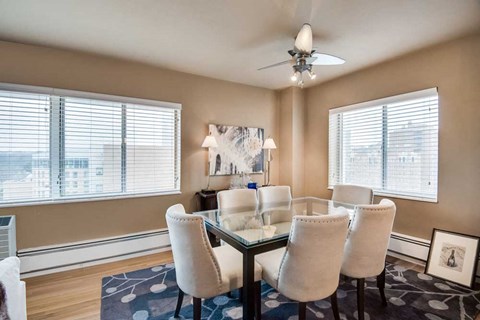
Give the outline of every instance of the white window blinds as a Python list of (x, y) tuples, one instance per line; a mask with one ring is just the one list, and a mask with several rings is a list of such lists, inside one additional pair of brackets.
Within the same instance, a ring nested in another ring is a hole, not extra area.
[(329, 187), (338, 184), (354, 184), (372, 187), (377, 194), (433, 201), (437, 201), (438, 149), (438, 96), (435, 88), (330, 110), (329, 129)]
[(27, 87), (32, 91), (39, 90), (40, 94), (17, 92), (9, 90), (2, 90), (0, 86), (0, 205), (33, 201), (51, 201), (132, 195), (165, 194), (180, 191), (180, 106), (171, 103), (59, 90), (52, 90), (48, 95), (48, 88)]
[(2, 201), (37, 200), (48, 199), (50, 195), (50, 169), (49, 152), (50, 130), (50, 99), (48, 95), (0, 91), (0, 197)]
[(61, 192), (63, 196), (100, 194), (112, 194), (122, 192), (122, 109), (122, 103), (66, 97), (64, 105), (64, 135), (65, 139), (61, 161), (62, 172), (61, 181)]
[(175, 154), (179, 152), (179, 146), (178, 139), (175, 139), (175, 134), (178, 130), (177, 126), (179, 116), (175, 110), (167, 109), (159, 111), (158, 108), (147, 106), (137, 106), (127, 108), (126, 121), (126, 191), (138, 193), (154, 190), (159, 192), (171, 189), (178, 185), (179, 169), (178, 163), (175, 159)]

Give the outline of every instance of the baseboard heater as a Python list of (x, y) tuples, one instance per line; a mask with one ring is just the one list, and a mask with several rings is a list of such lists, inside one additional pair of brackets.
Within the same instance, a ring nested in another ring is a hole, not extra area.
[[(147, 232), (81, 242), (21, 250), (17, 253), (21, 260), (21, 276), (24, 278), (85, 267), (103, 263), (111, 262), (170, 250), (170, 243), (167, 229), (160, 229)], [(423, 264), (427, 261), (430, 241), (393, 232), (391, 236), (389, 247), (389, 254), (408, 260)], [(477, 281), (480, 281), (480, 263), (477, 272)]]
[(17, 254), (21, 261), (21, 276), (24, 278), (69, 270), (79, 268), (136, 257), (155, 253), (163, 251), (170, 250), (170, 243), (167, 229), (162, 229), (141, 233), (131, 234), (123, 236), (99, 239), (94, 240), (51, 246), (20, 250)]

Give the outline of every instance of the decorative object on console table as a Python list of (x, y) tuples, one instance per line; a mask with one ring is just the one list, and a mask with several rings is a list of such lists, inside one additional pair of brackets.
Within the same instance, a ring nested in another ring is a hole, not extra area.
[(210, 148), (210, 158), (213, 160), (209, 169), (210, 175), (233, 175), (243, 173), (247, 174), (256, 173), (262, 173), (264, 164), (262, 148), (264, 137), (264, 129), (260, 128), (256, 128), (233, 126), (219, 125), (209, 124), (209, 130), (218, 143), (218, 147), (214, 148)]
[(439, 229), (433, 229), (432, 237), (426, 266), (425, 273), (436, 277), (456, 283), (473, 289), (475, 284), (475, 276), (477, 268), (480, 245), (480, 238), (476, 236), (463, 234)]
[(266, 173), (264, 179), (264, 186), (269, 186), (270, 184), (270, 163), (273, 159), (272, 155), (271, 154), (271, 150), (277, 148), (273, 139), (269, 137), (265, 141), (264, 146), (263, 144), (263, 149), (267, 150), (267, 154), (266, 158), (267, 164), (267, 168)]
[(212, 136), (211, 131), (208, 136), (206, 136), (202, 144), (202, 148), (208, 148), (208, 177), (207, 188), (202, 190), (202, 192), (207, 193), (211, 192), (209, 185), (210, 183), (210, 167), (211, 157), (210, 159), (211, 154), (210, 150), (213, 148), (217, 148), (218, 146), (217, 142), (214, 136)]

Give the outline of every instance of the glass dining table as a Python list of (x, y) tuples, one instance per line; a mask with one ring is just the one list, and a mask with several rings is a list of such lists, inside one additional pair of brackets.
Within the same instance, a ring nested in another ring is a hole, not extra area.
[(193, 214), (204, 217), (205, 224), (207, 231), (242, 253), (243, 257), (243, 319), (254, 319), (254, 275), (255, 255), (283, 247), (287, 244), (293, 216), (298, 215), (325, 215), (338, 213), (340, 207), (346, 208), (350, 215), (353, 215), (354, 205), (311, 197), (291, 199), (291, 201), (266, 203), (255, 207), (241, 207), (194, 212)]

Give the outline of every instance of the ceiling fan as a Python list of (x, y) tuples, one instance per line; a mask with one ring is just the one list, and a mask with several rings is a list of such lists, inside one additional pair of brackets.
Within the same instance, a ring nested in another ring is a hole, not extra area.
[(270, 65), (257, 69), (262, 70), (282, 65), (292, 63), (293, 75), (291, 76), (291, 80), (298, 83), (296, 84), (302, 88), (304, 84), (303, 77), (303, 72), (307, 71), (312, 81), (316, 76), (313, 70), (313, 65), (337, 65), (345, 63), (345, 60), (332, 55), (316, 52), (316, 50), (312, 48), (312, 33), (311, 24), (305, 23), (300, 30), (295, 40), (293, 51), (292, 49), (287, 52), (291, 55), (291, 59)]

